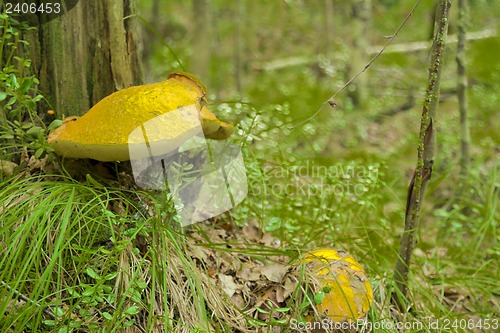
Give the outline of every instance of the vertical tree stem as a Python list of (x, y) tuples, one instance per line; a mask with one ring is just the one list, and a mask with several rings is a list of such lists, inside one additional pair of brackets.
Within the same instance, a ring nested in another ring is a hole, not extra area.
[(461, 157), (460, 161), (461, 175), (465, 176), (468, 172), (470, 160), (469, 150), (470, 142), (470, 136), (467, 115), (467, 80), (465, 64), (466, 54), (465, 55), (466, 44), (467, 10), (467, 0), (458, 0), (458, 7), (459, 12), (458, 19), (458, 39), (456, 59), (457, 66), (458, 92), (457, 91), (458, 97), (460, 117), (461, 145)]
[(433, 49), (426, 92), (422, 111), (418, 145), (416, 169), (408, 189), (404, 231), (401, 239), (399, 251), (394, 273), (394, 279), (396, 284), (392, 299), (393, 303), (402, 311), (407, 311), (408, 276), (412, 251), (414, 246), (423, 196), (427, 183), (431, 176), (434, 157), (435, 135), (434, 124), (439, 98), (440, 80), (443, 61), (443, 54), (445, 47), (448, 28), (448, 19), (449, 9), (451, 5), (450, 0), (439, 0), (438, 16), (436, 14), (436, 23), (437, 29), (434, 38)]

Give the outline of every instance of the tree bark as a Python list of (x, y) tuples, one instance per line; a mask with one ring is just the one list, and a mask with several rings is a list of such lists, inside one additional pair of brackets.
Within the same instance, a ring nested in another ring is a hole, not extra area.
[[(125, 0), (121, 1), (81, 1), (67, 13), (46, 23), (43, 15), (39, 16), (38, 31), (29, 37), (31, 45), (34, 71), (40, 81), (39, 88), (57, 113), (67, 115), (82, 115), (101, 99), (117, 90), (143, 83), (142, 67), (139, 58), (141, 45), (138, 24), (135, 18), (124, 18), (134, 13), (134, 0)], [(48, 108), (46, 104), (41, 108)]]
[(335, 34), (334, 23), (334, 16), (335, 12), (334, 7), (334, 0), (325, 0), (324, 7), (324, 30), (325, 39), (324, 43), (321, 39), (319, 39), (320, 45), (319, 51), (324, 53), (327, 57), (331, 59), (331, 57), (334, 53), (334, 38)]
[(211, 47), (213, 39), (212, 23), (211, 20), (212, 6), (210, 0), (193, 0), (193, 21), (194, 25), (193, 34), (193, 53), (191, 59), (191, 71), (198, 76), (203, 82), (207, 82), (210, 67), (211, 53)]
[[(347, 76), (351, 78), (368, 63), (369, 59), (367, 54), (368, 42), (367, 36), (371, 19), (371, 0), (357, 0), (352, 2), (351, 8), (352, 12), (351, 31), (350, 37), (351, 53), (351, 60), (348, 65)], [(355, 107), (359, 109), (364, 109), (366, 105), (367, 85), (367, 72), (360, 76), (348, 87), (349, 91), (349, 95)]]
[(466, 48), (467, 4), (467, 0), (458, 0), (458, 7), (459, 14), (458, 21), (458, 39), (456, 60), (457, 66), (458, 91), (457, 92), (459, 105), (460, 117), (461, 141), (461, 155), (460, 164), (462, 177), (468, 173), (470, 161), (469, 146), (470, 148), (470, 137), (468, 121), (467, 102), (467, 78), (465, 65), (466, 56), (465, 52)]
[(235, 62), (235, 78), (236, 88), (241, 99), (242, 98), (243, 84), (244, 64), (243, 39), (243, 26), (245, 11), (245, 5), (246, 5), (244, 0), (236, 0), (236, 14), (237, 20), (236, 24), (235, 39), (234, 52)]

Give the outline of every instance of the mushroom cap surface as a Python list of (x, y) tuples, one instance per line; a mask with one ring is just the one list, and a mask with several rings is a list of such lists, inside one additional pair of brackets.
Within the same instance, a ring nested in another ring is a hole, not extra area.
[(320, 314), (326, 315), (335, 322), (350, 321), (355, 321), (365, 315), (368, 311), (372, 303), (373, 297), (372, 289), (369, 281), (363, 268), (352, 256), (341, 250), (327, 249), (319, 249), (309, 252), (304, 256), (303, 260), (312, 271), (323, 287), (323, 290), (327, 290), (320, 304), (316, 304), (316, 308)]
[(59, 155), (72, 158), (90, 158), (102, 161), (122, 161), (129, 160), (129, 144), (140, 144), (140, 142), (130, 142), (129, 136), (133, 131), (154, 118), (158, 118), (158, 122), (154, 124), (156, 129), (152, 136), (147, 138), (151, 142), (167, 142), (169, 146), (178, 146), (188, 138), (195, 134), (192, 119), (183, 119), (182, 112), (174, 112), (165, 117), (159, 117), (169, 112), (187, 109), (195, 109), (205, 136), (211, 139), (225, 139), (231, 135), (233, 131), (232, 125), (222, 122), (207, 108), (203, 104), (205, 93), (203, 86), (191, 75), (183, 73), (174, 73), (164, 82), (131, 87), (116, 92), (102, 99), (81, 117), (70, 117), (64, 120), (61, 126), (49, 134), (48, 141)]

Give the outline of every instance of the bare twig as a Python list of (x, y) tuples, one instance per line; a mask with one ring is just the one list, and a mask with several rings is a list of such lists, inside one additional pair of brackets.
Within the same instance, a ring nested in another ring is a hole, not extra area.
[(30, 304), (34, 304), (37, 308), (42, 308), (42, 312), (52, 319), (53, 320), (57, 320), (57, 318), (54, 313), (52, 313), (48, 307), (43, 307), (37, 302), (32, 300), (18, 291), (9, 286), (6, 282), (2, 281), (0, 281), (1, 285), (5, 287), (9, 292), (13, 292), (17, 299), (25, 302)]
[[(53, 320), (58, 322), (58, 319), (52, 311), (47, 307), (42, 307), (39, 303), (32, 300), (18, 291), (9, 286), (8, 284), (3, 281), (0, 281), (0, 284), (5, 287), (8, 291), (12, 291), (18, 300), (24, 301), (24, 302), (36, 305), (36, 307), (41, 308), (42, 308), (42, 312)], [(80, 328), (75, 332), (82, 333), (90, 333), (89, 331)]]
[(373, 62), (375, 62), (391, 43), (402, 29), (407, 22), (411, 17), (422, 0), (417, 0), (414, 6), (397, 29), (396, 30), (393, 35), (389, 36), (387, 43), (383, 46), (381, 50), (367, 63), (364, 68), (355, 75), (342, 86), (327, 100), (323, 102), (321, 106), (313, 115), (306, 119), (294, 125), (290, 129), (297, 127), (309, 121), (313, 118), (327, 105), (333, 106), (336, 105), (335, 97), (355, 80), (369, 68)]
[[(37, 302), (32, 300), (23, 294), (11, 287), (4, 281), (0, 281), (0, 284), (4, 287), (10, 292), (13, 292), (14, 296), (19, 300), (32, 304), (39, 308), (42, 308), (43, 313), (45, 314), (53, 320), (58, 320), (55, 314), (47, 307), (42, 307), (42, 305)], [(116, 311), (116, 307), (112, 304), (105, 298), (104, 299), (106, 305), (98, 311), (102, 312), (107, 309), (110, 308)], [(146, 333), (146, 330), (138, 323), (134, 321), (134, 325), (138, 328), (141, 333)], [(91, 333), (84, 329), (78, 329), (78, 333)]]
[(409, 186), (407, 199), (404, 232), (402, 236), (397, 260), (394, 272), (394, 279), (396, 284), (396, 288), (392, 296), (393, 303), (398, 307), (400, 311), (406, 311), (407, 305), (407, 295), (408, 277), (410, 261), (418, 225), (423, 196), (428, 181), (431, 177), (434, 158), (435, 135), (434, 124), (434, 119), (436, 115), (440, 89), (440, 81), (443, 59), (443, 52), (445, 48), (448, 25), (448, 16), (450, 5), (450, 0), (439, 0), (439, 12), (436, 16), (437, 32), (434, 38), (434, 47), (432, 55), (427, 89), (422, 112), (417, 153), (417, 165), (411, 182)]
[[(394, 107), (385, 112), (373, 116), (373, 120), (376, 122), (380, 122), (389, 117), (391, 117), (404, 112), (412, 109), (416, 105), (416, 101), (414, 95), (410, 93), (407, 100), (402, 104)], [(451, 98), (457, 96), (457, 89), (453, 88), (450, 88), (445, 90), (441, 90), (439, 98), (439, 103), (443, 103), (447, 101)]]

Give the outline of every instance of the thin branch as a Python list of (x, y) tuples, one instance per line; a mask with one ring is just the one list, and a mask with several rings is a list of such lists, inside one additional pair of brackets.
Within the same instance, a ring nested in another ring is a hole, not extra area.
[(335, 97), (348, 86), (358, 77), (366, 71), (382, 54), (391, 43), (406, 24), (413, 14), (417, 8), (421, 1), (422, 0), (417, 0), (414, 6), (406, 17), (400, 25), (392, 35), (388, 37), (388, 41), (376, 55), (366, 64), (364, 68), (355, 75), (336, 91), (329, 99), (322, 103), (321, 107), (310, 117), (296, 124), (289, 129), (295, 128), (309, 121), (315, 117), (327, 104), (332, 107), (336, 106)]
[[(13, 293), (17, 299), (36, 306), (38, 308), (42, 308), (43, 313), (45, 314), (53, 320), (57, 321), (58, 320), (55, 314), (47, 307), (42, 307), (42, 305), (37, 302), (32, 300), (20, 292), (11, 287), (5, 282), (2, 280), (0, 284), (5, 287), (8, 291)], [(99, 309), (100, 313), (109, 308), (110, 308), (116, 311), (116, 307), (105, 298), (103, 299), (107, 303), (103, 308)], [(134, 325), (138, 328), (141, 333), (146, 333), (146, 330), (138, 323), (134, 320)], [(78, 332), (83, 333), (88, 333), (90, 332), (84, 329), (79, 329)]]
[(57, 318), (54, 313), (52, 313), (48, 307), (42, 307), (42, 305), (35, 301), (22, 294), (22, 293), (11, 287), (5, 282), (2, 280), (0, 283), (3, 286), (10, 292), (13, 292), (17, 299), (36, 306), (36, 307), (41, 308), (43, 313), (45, 314), (53, 320), (57, 320)]

